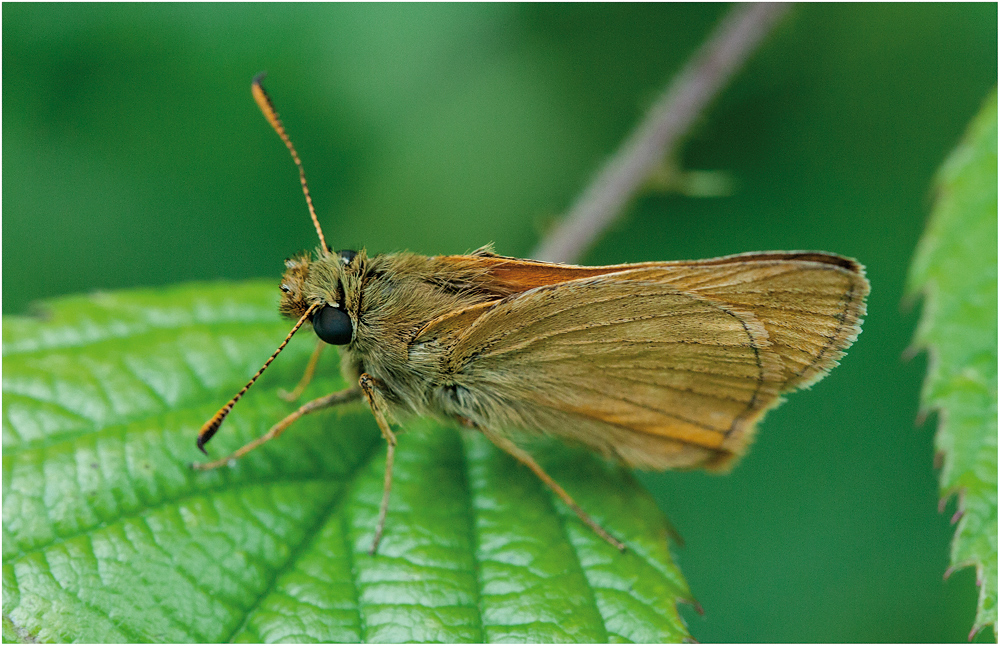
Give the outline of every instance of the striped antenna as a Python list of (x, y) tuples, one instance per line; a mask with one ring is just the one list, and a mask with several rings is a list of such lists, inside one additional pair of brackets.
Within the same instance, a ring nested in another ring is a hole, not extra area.
[(283, 341), (257, 372), (241, 390), (208, 421), (200, 429), (197, 440), (197, 448), (207, 455), (204, 446), (216, 433), (226, 417), (238, 401), (249, 389), (275, 358), (285, 347), (296, 332), (305, 322), (308, 318), (322, 303), (317, 302), (310, 306), (294, 326)]
[(295, 148), (287, 134), (270, 98), (264, 89), (261, 82), (266, 75), (263, 71), (253, 79), (251, 88), (254, 99), (270, 124), (280, 137), (290, 152), (294, 162), (298, 168), (302, 188), (312, 220), (319, 238), (321, 253), (325, 256), (329, 255), (329, 251), (315, 211), (308, 187), (304, 168)]

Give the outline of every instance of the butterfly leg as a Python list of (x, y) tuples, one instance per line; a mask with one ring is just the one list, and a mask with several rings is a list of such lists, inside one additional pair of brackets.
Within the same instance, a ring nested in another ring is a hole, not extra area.
[(302, 394), (314, 376), (317, 364), (323, 350), (328, 344), (321, 340), (317, 344), (317, 345), (310, 358), (306, 367), (303, 375), (296, 387), (290, 393), (282, 389), (278, 391), (278, 396), (289, 402), (297, 400)]
[(228, 456), (206, 463), (196, 463), (191, 465), (194, 470), (208, 470), (224, 466), (233, 460), (237, 459), (266, 442), (276, 438), (287, 429), (290, 425), (303, 416), (322, 409), (359, 399), (362, 391), (356, 387), (351, 387), (308, 402), (270, 428), (266, 434), (246, 444)]
[(599, 536), (620, 551), (625, 551), (626, 546), (611, 535), (585, 512), (562, 487), (551, 478), (534, 459), (531, 455), (506, 437), (486, 430), (481, 429), (490, 441), (533, 471), (538, 478), (544, 483), (577, 514), (577, 516)]
[(395, 448), (397, 443), (396, 437), (384, 415), (385, 403), (383, 398), (376, 388), (375, 380), (368, 373), (363, 373), (359, 379), (360, 388), (369, 404), (383, 437), (387, 442), (387, 451), (383, 493), (375, 535), (369, 554), (375, 554), (383, 534), (390, 497)]

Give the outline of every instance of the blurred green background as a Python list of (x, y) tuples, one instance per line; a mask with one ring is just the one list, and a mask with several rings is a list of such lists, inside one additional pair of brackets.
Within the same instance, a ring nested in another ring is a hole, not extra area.
[[(72, 292), (171, 284), (192, 279), (279, 277), (283, 258), (316, 244), (291, 161), (250, 98), (249, 79), (268, 70), (268, 88), (303, 159), (326, 236), (334, 247), (458, 254), (493, 240), (500, 254), (527, 255), (550, 223), (565, 209), (728, 7), (724, 5), (61, 5), (3, 4), (3, 313), (23, 313), (34, 300)], [(901, 306), (905, 273), (931, 204), (931, 177), (997, 79), (997, 5), (811, 5), (796, 6), (696, 127), (681, 156), (685, 168), (723, 171), (735, 184), (731, 195), (712, 199), (648, 193), (585, 258), (588, 264), (708, 257), (751, 250), (822, 249), (856, 257), (867, 266), (873, 289), (863, 335), (830, 377), (767, 416), (754, 448), (732, 474), (675, 473), (640, 475), (686, 541), (677, 558), (706, 614), (684, 611), (693, 635), (700, 641), (964, 641), (975, 615), (974, 574), (966, 569), (944, 581), (954, 504), (939, 514), (932, 444), (934, 421), (915, 424), (925, 357), (903, 360), (920, 308)]]

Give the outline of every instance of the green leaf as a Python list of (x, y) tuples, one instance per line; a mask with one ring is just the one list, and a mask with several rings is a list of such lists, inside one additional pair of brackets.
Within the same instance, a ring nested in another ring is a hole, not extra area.
[(923, 410), (938, 410), (940, 423), (934, 444), (943, 462), (940, 487), (943, 501), (958, 494), (958, 521), (952, 546), (950, 571), (975, 565), (980, 593), (972, 636), (987, 625), (993, 625), (996, 638), (997, 606), (997, 122), (997, 97), (995, 89), (961, 142), (938, 172), (936, 205), (918, 247), (910, 272), (910, 290), (925, 293), (924, 312), (915, 339), (916, 347), (929, 349), (930, 363), (922, 397)]
[[(194, 445), (198, 429), (257, 369), (291, 327), (277, 316), (273, 283), (202, 284), (65, 298), (47, 303), (37, 316), (3, 320), (3, 633), (5, 641), (161, 642), (274, 641), (405, 641), (662, 642), (689, 638), (675, 605), (691, 596), (669, 553), (666, 520), (626, 470), (579, 450), (544, 442), (537, 452), (541, 464), (600, 522), (629, 545), (623, 555), (595, 535), (532, 474), (477, 434), (421, 420), (408, 421), (400, 438), (386, 532), (377, 556), (368, 556), (382, 490), (385, 448), (369, 412), (359, 404), (302, 418), (283, 436), (224, 469), (196, 473), (188, 465), (201, 457)], [(216, 458), (260, 435), (295, 407), (277, 398), (277, 389), (296, 384), (314, 344), (311, 333), (298, 335), (236, 408), (209, 447)], [(335, 353), (327, 352), (304, 400), (344, 387)]]

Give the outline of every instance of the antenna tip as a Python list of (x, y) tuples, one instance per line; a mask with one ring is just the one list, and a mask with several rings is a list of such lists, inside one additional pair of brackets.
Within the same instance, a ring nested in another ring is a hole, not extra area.
[(212, 420), (204, 425), (200, 431), (196, 442), (197, 448), (206, 455), (208, 455), (204, 447), (217, 431), (221, 424), (221, 420), (218, 420), (219, 415), (217, 414)]
[(267, 71), (263, 71), (254, 76), (252, 81), (252, 85), (260, 85), (263, 80), (267, 75)]

